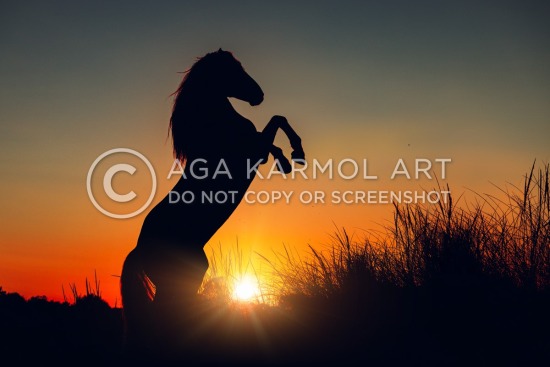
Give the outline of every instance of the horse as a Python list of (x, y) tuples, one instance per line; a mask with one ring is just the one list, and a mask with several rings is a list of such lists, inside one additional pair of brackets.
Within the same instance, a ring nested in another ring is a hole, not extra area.
[[(300, 138), (284, 116), (274, 115), (262, 131), (258, 131), (253, 123), (234, 109), (229, 98), (235, 98), (256, 106), (262, 103), (265, 95), (257, 82), (249, 75), (232, 52), (220, 49), (201, 57), (187, 70), (178, 88), (173, 94), (174, 99), (169, 127), (175, 159), (179, 160), (184, 168), (182, 176), (171, 190), (145, 217), (135, 246), (126, 257), (123, 264), (120, 282), (127, 348), (142, 353), (172, 339), (177, 339), (181, 330), (186, 328), (178, 324), (188, 311), (187, 323), (191, 322), (191, 311), (209, 264), (203, 248), (209, 240), (227, 220), (238, 206), (257, 173), (254, 167), (267, 163), (271, 153), (280, 171), (290, 173), (293, 167), (279, 146), (274, 145), (274, 139), (279, 129), (285, 133), (292, 149), (291, 159), (300, 165), (306, 161)], [(202, 203), (201, 198), (205, 193), (220, 192), (232, 192), (232, 199), (222, 202)], [(173, 192), (195, 198), (191, 201), (173, 203), (169, 196)], [(193, 166), (198, 164), (201, 168), (200, 176)]]

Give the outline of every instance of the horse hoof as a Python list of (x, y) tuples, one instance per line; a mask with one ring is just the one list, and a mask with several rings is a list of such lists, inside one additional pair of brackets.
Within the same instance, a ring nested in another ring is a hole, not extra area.
[(291, 154), (291, 159), (295, 162), (302, 165), (305, 164), (305, 154), (303, 150), (294, 150)]
[(286, 174), (290, 173), (292, 171), (292, 167), (288, 160), (286, 158), (284, 159), (277, 159), (277, 162), (278, 170), (283, 173)]

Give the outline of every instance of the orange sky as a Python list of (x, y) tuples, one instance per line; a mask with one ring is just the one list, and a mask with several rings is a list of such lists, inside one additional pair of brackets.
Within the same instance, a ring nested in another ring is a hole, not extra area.
[[(116, 5), (72, 5), (61, 8), (36, 4), (32, 9), (23, 4), (6, 6), (1, 16), (0, 105), (0, 203), (0, 287), (26, 296), (43, 295), (59, 300), (72, 282), (84, 293), (84, 281), (98, 275), (103, 296), (110, 304), (120, 303), (118, 278), (125, 255), (134, 247), (145, 212), (131, 219), (112, 219), (99, 212), (88, 199), (85, 180), (91, 164), (102, 152), (123, 146), (143, 153), (157, 171), (158, 187), (151, 207), (168, 192), (178, 178), (166, 179), (173, 160), (167, 132), (172, 93), (196, 58), (220, 47), (232, 51), (265, 91), (265, 102), (256, 108), (234, 100), (236, 109), (261, 129), (274, 114), (285, 115), (301, 136), (308, 159), (339, 161), (346, 158), (368, 159), (369, 174), (380, 176), (377, 180), (320, 178), (316, 180), (255, 180), (249, 190), (323, 191), (348, 190), (430, 190), (437, 184), (432, 180), (388, 179), (400, 157), (412, 169), (415, 159), (451, 158), (446, 179), (455, 197), (465, 192), (492, 193), (508, 182), (519, 184), (535, 159), (549, 162), (548, 137), (550, 133), (550, 54), (547, 44), (549, 28), (544, 11), (519, 5), (442, 5), (435, 2), (425, 9), (363, 4), (319, 4), (314, 8), (288, 3), (251, 7), (235, 3), (230, 10), (223, 4), (210, 8), (164, 3), (155, 5), (135, 3), (130, 8)], [(239, 247), (259, 266), (257, 252), (267, 256), (285, 245), (299, 250), (328, 243), (337, 226), (346, 228), (360, 238), (365, 230), (378, 228), (392, 219), (391, 204), (305, 205), (294, 199), (291, 204), (242, 204), (207, 245), (206, 249)], [(133, 190), (140, 195), (150, 187), (145, 168), (133, 160), (138, 170), (135, 176), (116, 176), (115, 185), (121, 193)], [(280, 136), (276, 142), (288, 152), (288, 143)]]

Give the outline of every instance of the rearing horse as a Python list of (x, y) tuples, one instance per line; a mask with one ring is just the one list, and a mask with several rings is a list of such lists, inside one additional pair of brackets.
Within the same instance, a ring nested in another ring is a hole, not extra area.
[[(259, 105), (264, 97), (262, 89), (245, 71), (240, 62), (230, 52), (219, 49), (202, 57), (188, 70), (176, 92), (170, 123), (174, 154), (184, 165), (184, 173), (172, 190), (181, 194), (185, 192), (193, 193), (195, 200), (187, 204), (182, 202), (171, 203), (168, 195), (149, 212), (145, 219), (135, 248), (129, 253), (124, 262), (121, 277), (121, 291), (128, 345), (139, 348), (147, 347), (158, 337), (170, 338), (175, 336), (166, 331), (194, 300), (208, 268), (208, 262), (203, 248), (208, 241), (226, 221), (238, 206), (255, 176), (254, 165), (266, 163), (270, 153), (284, 173), (289, 173), (292, 167), (280, 148), (272, 144), (279, 128), (286, 132), (293, 150), (292, 159), (301, 164), (305, 159), (300, 138), (283, 116), (274, 116), (262, 131), (258, 132), (253, 123), (238, 113), (227, 98), (232, 97), (248, 102), (253, 106)], [(201, 203), (202, 192), (208, 193), (217, 191), (234, 192), (233, 200), (228, 200), (223, 203)], [(190, 168), (194, 163), (199, 164), (207, 176), (199, 175)], [(221, 164), (225, 174), (212, 175)]]

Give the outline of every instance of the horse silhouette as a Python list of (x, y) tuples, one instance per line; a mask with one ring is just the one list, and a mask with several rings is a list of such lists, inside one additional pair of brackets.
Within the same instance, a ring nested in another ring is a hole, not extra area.
[[(179, 336), (182, 320), (188, 312), (187, 322), (192, 322), (191, 308), (209, 265), (203, 247), (236, 209), (256, 175), (254, 167), (267, 162), (271, 153), (281, 172), (290, 173), (293, 167), (279, 147), (272, 144), (279, 128), (286, 134), (293, 150), (291, 158), (302, 165), (305, 158), (300, 138), (283, 116), (274, 116), (260, 133), (254, 124), (236, 111), (227, 97), (233, 97), (247, 102), (253, 106), (259, 105), (264, 99), (263, 91), (253, 78), (248, 75), (241, 64), (230, 52), (220, 49), (198, 59), (187, 72), (176, 92), (170, 122), (174, 156), (184, 164), (183, 175), (171, 191), (195, 200), (173, 202), (168, 194), (148, 214), (143, 223), (136, 246), (125, 258), (121, 276), (121, 291), (126, 330), (126, 341), (128, 348), (143, 352)], [(223, 201), (203, 202), (202, 197), (221, 191), (232, 194), (230, 199)]]

